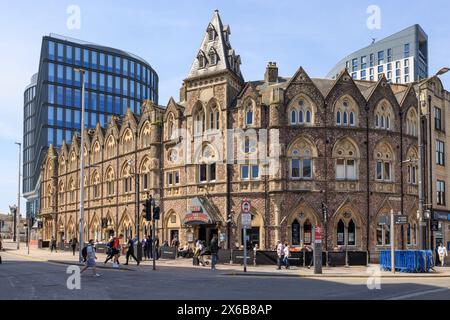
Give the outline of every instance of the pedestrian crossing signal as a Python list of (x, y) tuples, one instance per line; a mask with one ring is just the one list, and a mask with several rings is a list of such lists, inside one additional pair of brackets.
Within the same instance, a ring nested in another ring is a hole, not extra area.
[(153, 219), (155, 220), (159, 220), (160, 218), (160, 207), (154, 207), (153, 210)]
[(151, 221), (152, 217), (151, 219), (151, 202), (148, 198), (144, 203), (143, 205), (144, 207), (145, 218), (147, 221)]

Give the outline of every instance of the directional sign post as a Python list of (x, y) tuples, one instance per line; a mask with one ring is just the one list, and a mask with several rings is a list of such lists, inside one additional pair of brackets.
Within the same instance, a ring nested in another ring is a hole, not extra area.
[(244, 244), (244, 272), (247, 272), (247, 229), (251, 229), (251, 202), (246, 198), (242, 200), (241, 205), (241, 222), (243, 230)]
[(319, 226), (315, 226), (314, 229), (314, 249), (313, 253), (314, 265), (314, 274), (322, 274), (322, 244), (323, 228)]
[(408, 224), (408, 216), (406, 215), (395, 215), (394, 217), (394, 221), (395, 225), (404, 225)]

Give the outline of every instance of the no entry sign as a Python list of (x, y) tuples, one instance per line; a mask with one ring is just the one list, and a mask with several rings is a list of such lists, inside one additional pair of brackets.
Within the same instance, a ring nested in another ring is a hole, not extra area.
[(250, 213), (251, 209), (251, 202), (247, 199), (243, 199), (241, 203), (241, 212), (244, 213)]

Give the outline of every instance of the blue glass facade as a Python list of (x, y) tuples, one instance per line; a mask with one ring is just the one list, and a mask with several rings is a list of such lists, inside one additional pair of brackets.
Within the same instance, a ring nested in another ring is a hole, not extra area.
[[(24, 164), (24, 193), (25, 197), (38, 187), (38, 182), (41, 162), (49, 145), (60, 147), (64, 139), (69, 144), (74, 133), (81, 131), (81, 77), (79, 72), (75, 72), (75, 68), (83, 68), (85, 72), (85, 126), (93, 129), (98, 121), (102, 127), (107, 123), (112, 115), (122, 115), (129, 106), (133, 112), (139, 114), (143, 100), (149, 99), (158, 104), (158, 76), (148, 63), (138, 57), (120, 50), (82, 42), (76, 40), (50, 36), (43, 38), (37, 84), (34, 89), (36, 96), (32, 98), (36, 106), (34, 117), (28, 120), (33, 123), (33, 132), (24, 128), (24, 138), (28, 135), (33, 136), (31, 143), (24, 142), (24, 152), (31, 149), (29, 158)], [(26, 116), (24, 126), (27, 120)]]

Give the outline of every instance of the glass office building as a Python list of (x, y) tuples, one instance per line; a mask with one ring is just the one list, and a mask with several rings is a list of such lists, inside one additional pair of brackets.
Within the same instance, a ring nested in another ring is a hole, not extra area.
[(79, 68), (85, 69), (85, 127), (94, 129), (98, 121), (103, 128), (107, 124), (111, 116), (124, 114), (129, 106), (133, 112), (139, 114), (143, 100), (149, 99), (158, 104), (158, 75), (146, 61), (132, 54), (119, 50), (64, 37), (55, 35), (43, 37), (39, 67), (39, 71), (32, 85), (28, 86), (25, 92), (24, 115), (24, 145), (23, 190), (24, 196), (27, 200), (27, 213), (34, 216), (39, 206), (39, 177), (42, 160), (50, 144), (56, 147), (60, 147), (64, 139), (69, 144), (74, 133), (80, 132), (81, 126), (81, 74), (74, 69)]
[(396, 84), (408, 84), (428, 77), (428, 36), (419, 25), (414, 25), (408, 28), (376, 42), (367, 47), (353, 53), (343, 59), (331, 70), (327, 76), (329, 78), (336, 79), (343, 70), (347, 69), (352, 78), (356, 80), (377, 81), (384, 75), (389, 82)]

